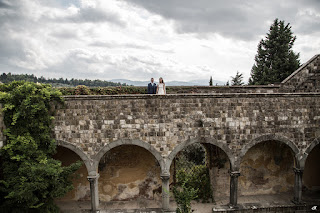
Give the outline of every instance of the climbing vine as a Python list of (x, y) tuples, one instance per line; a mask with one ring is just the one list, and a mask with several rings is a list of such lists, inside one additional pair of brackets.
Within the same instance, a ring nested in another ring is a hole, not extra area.
[(61, 167), (61, 162), (52, 158), (56, 148), (55, 142), (52, 138), (52, 126), (54, 107), (57, 104), (64, 103), (60, 92), (49, 85), (19, 81), (0, 85), (0, 102), (2, 105), (2, 115), (4, 118), (6, 142), (5, 146), (1, 150), (1, 155), (2, 173), (0, 183), (0, 194), (1, 198), (0, 205), (0, 212), (59, 212), (58, 207), (53, 203), (54, 198), (60, 197), (72, 189), (72, 175), (81, 165), (80, 161), (67, 167)]

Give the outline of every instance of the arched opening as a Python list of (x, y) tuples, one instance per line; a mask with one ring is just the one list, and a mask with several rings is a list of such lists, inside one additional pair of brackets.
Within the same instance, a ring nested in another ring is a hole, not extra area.
[(312, 201), (315, 199), (319, 200), (320, 198), (320, 148), (320, 144), (318, 144), (318, 145), (314, 147), (307, 157), (303, 174), (303, 197), (302, 195), (303, 200), (308, 201), (308, 200)]
[(146, 149), (136, 145), (121, 145), (111, 149), (104, 154), (100, 160), (98, 168), (100, 177), (98, 186), (99, 188), (99, 195), (101, 208), (118, 209), (130, 209), (153, 208), (161, 208), (161, 184), (160, 173), (161, 169), (158, 161), (151, 152)]
[[(75, 174), (75, 178), (73, 180), (73, 185), (74, 189), (67, 193), (64, 197), (57, 199), (59, 201), (89, 201), (90, 199), (90, 188), (89, 183), (87, 179), (88, 173), (85, 164), (83, 163), (81, 167), (77, 170)], [(54, 159), (61, 161), (63, 167), (64, 166), (69, 166), (69, 165), (78, 161), (82, 161), (80, 157), (74, 152), (67, 148), (61, 146), (57, 146), (56, 152), (53, 156)]]
[[(204, 211), (211, 211), (213, 203), (219, 205), (225, 205), (229, 203), (230, 183), (230, 178), (229, 171), (231, 167), (228, 155), (220, 148), (210, 143), (191, 143), (183, 148), (177, 153), (172, 161), (170, 169), (171, 178), (170, 183), (170, 190), (173, 191), (173, 187), (181, 187), (181, 183), (187, 180), (187, 184), (195, 188), (198, 188), (197, 198), (192, 202), (192, 209), (197, 212)], [(171, 206), (177, 205), (174, 201), (174, 195), (171, 199)], [(202, 203), (209, 203), (207, 205)]]
[[(293, 169), (295, 160), (293, 151), (287, 144), (273, 140), (258, 143), (251, 147), (245, 154), (242, 159), (240, 166), (240, 171), (241, 175), (239, 178), (239, 203), (244, 202), (249, 202), (256, 203), (262, 199), (266, 202), (269, 198), (278, 202), (289, 203), (292, 198), (292, 193), (294, 189), (294, 174)], [(279, 195), (279, 199), (276, 199), (277, 195)]]

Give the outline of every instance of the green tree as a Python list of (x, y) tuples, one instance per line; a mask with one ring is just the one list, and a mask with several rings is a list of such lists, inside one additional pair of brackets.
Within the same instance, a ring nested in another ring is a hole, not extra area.
[(209, 86), (213, 86), (213, 82), (212, 77), (211, 75), (209, 82)]
[(242, 85), (244, 84), (243, 79), (243, 74), (238, 72), (238, 70), (236, 74), (234, 77), (231, 77), (231, 84), (232, 86), (237, 85)]
[(251, 76), (249, 79), (249, 84), (254, 85), (261, 85), (277, 83), (281, 82), (293, 72), (299, 68), (300, 64), (299, 57), (299, 52), (297, 55), (292, 49), (293, 45), (297, 37), (293, 35), (290, 24), (285, 25), (284, 21), (280, 21), (276, 18), (273, 23), (270, 27), (269, 34), (268, 32), (266, 38), (261, 40), (258, 46), (258, 52), (255, 58), (255, 63), (251, 70)]
[(61, 197), (67, 192), (72, 189), (72, 175), (81, 165), (80, 161), (67, 167), (62, 167), (61, 162), (52, 158), (56, 148), (55, 142), (52, 138), (52, 132), (53, 108), (55, 104), (62, 102), (61, 93), (53, 89), (50, 85), (38, 84), (29, 82), (15, 81), (9, 84), (0, 84), (0, 101), (4, 115), (4, 121), (6, 128), (4, 132), (7, 139), (5, 146), (1, 149), (2, 165), (2, 176), (0, 182), (0, 191), (1, 195), (0, 208), (0, 212), (58, 212), (58, 208), (53, 202), (54, 198)]

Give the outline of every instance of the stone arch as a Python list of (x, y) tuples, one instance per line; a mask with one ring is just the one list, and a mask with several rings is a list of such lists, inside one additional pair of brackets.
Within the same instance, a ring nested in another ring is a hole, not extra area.
[(300, 159), (300, 167), (303, 169), (305, 165), (307, 158), (310, 153), (316, 146), (320, 144), (320, 138), (315, 139), (311, 144), (310, 144), (302, 155)]
[(93, 158), (94, 162), (95, 171), (99, 170), (98, 169), (98, 166), (101, 159), (108, 151), (118, 146), (125, 145), (135, 145), (143, 148), (150, 152), (157, 160), (160, 166), (162, 172), (163, 170), (163, 165), (164, 167), (163, 159), (160, 153), (152, 146), (148, 143), (144, 142), (143, 141), (134, 139), (135, 140), (127, 139), (121, 139), (110, 143), (102, 148), (100, 150)]
[(73, 144), (60, 140), (57, 140), (57, 145), (68, 149), (72, 151), (78, 155), (84, 163), (86, 167), (87, 171), (89, 175), (94, 175), (96, 172), (95, 167), (94, 169), (92, 161), (83, 151)]
[(252, 140), (241, 149), (238, 161), (236, 163), (236, 167), (239, 168), (240, 168), (240, 164), (243, 158), (248, 151), (254, 146), (260, 143), (268, 141), (277, 141), (285, 144), (290, 147), (290, 148), (294, 154), (295, 158), (295, 161), (297, 161), (297, 157), (299, 154), (299, 150), (295, 144), (290, 140), (287, 138), (286, 137), (274, 134), (271, 134), (267, 135), (263, 135), (256, 138)]
[(202, 139), (196, 138), (194, 139), (188, 140), (182, 143), (181, 143), (177, 146), (174, 149), (169, 155), (166, 160), (166, 164), (165, 167), (166, 171), (169, 171), (170, 169), (171, 164), (175, 156), (181, 151), (188, 146), (195, 143), (206, 143), (214, 145), (218, 147), (225, 152), (225, 153), (228, 157), (230, 162), (230, 167), (232, 171), (234, 168), (234, 164), (235, 160), (231, 151), (227, 145), (222, 143), (217, 142), (217, 140), (210, 138), (211, 139), (205, 138), (200, 138)]

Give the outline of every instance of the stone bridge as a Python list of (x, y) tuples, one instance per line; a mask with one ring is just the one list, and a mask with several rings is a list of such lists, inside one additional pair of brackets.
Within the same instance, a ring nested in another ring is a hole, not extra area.
[(300, 203), (302, 191), (302, 175), (309, 153), (319, 144), (320, 138), (320, 81), (320, 55), (316, 55), (279, 85), (275, 86), (269, 86), (267, 90), (262, 87), (241, 87), (240, 91), (251, 90), (248, 92), (234, 93), (233, 87), (226, 87), (221, 94), (213, 87), (210, 93), (202, 94), (171, 94), (164, 96), (151, 95), (75, 96), (67, 96), (65, 105), (58, 108), (55, 118), (55, 135), (58, 145), (68, 148), (80, 156), (86, 167), (90, 184), (92, 207), (94, 209), (98, 208), (99, 202), (98, 184), (99, 172), (99, 163), (105, 154), (115, 147), (127, 145), (135, 145), (143, 148), (152, 154), (160, 166), (160, 174), (162, 181), (162, 204), (164, 209), (169, 209), (169, 192), (170, 169), (173, 160), (177, 153), (193, 143), (200, 143), (211, 144), (222, 150), (227, 155), (230, 165), (230, 205), (237, 205), (238, 176), (241, 174), (240, 165), (248, 150), (260, 143), (270, 141), (275, 141), (286, 145), (293, 152), (295, 177), (294, 186), (294, 200)]
[(79, 156), (84, 163), (88, 176), (92, 209), (98, 209), (100, 193), (98, 185), (100, 168), (99, 164), (107, 153), (114, 149), (128, 145), (142, 148), (151, 154), (159, 165), (159, 179), (162, 183), (162, 209), (169, 210), (169, 186), (171, 175), (171, 167), (173, 160), (178, 153), (189, 145), (196, 143), (209, 144), (223, 151), (227, 158), (229, 164), (228, 168), (230, 177), (223, 181), (228, 181), (230, 201), (231, 206), (237, 206), (238, 188), (238, 178), (242, 170), (241, 164), (249, 151), (260, 143), (273, 142), (283, 145), (292, 152), (294, 172), (291, 167), (293, 179), (294, 201), (298, 203), (302, 200), (302, 177), (308, 156), (319, 143), (320, 139), (320, 55), (316, 55), (279, 85), (271, 86), (239, 86), (236, 93), (234, 87), (212, 87), (207, 94), (172, 94), (161, 96), (143, 94), (139, 95), (85, 96), (65, 96), (65, 106), (60, 106), (56, 109), (54, 133), (58, 145), (71, 150)]

